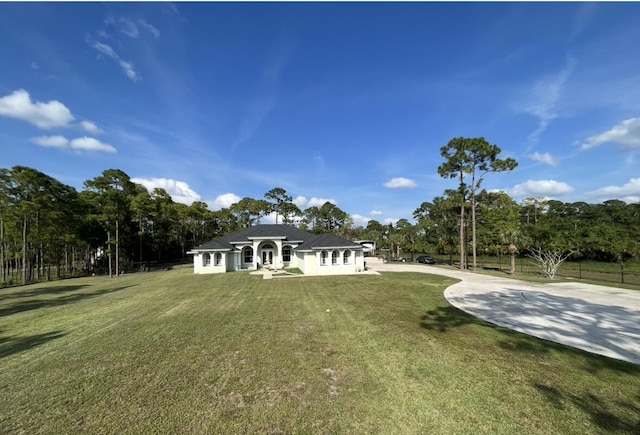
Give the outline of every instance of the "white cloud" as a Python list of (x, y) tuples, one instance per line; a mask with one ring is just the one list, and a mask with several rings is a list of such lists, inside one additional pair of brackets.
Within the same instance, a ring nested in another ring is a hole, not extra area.
[(70, 148), (83, 151), (97, 151), (113, 153), (117, 152), (116, 148), (108, 144), (102, 142), (94, 138), (84, 136), (84, 137), (71, 140), (69, 144)]
[(104, 133), (104, 131), (99, 128), (96, 124), (90, 121), (81, 121), (80, 125), (85, 131), (93, 135), (98, 135)]
[(621, 145), (625, 148), (631, 149), (636, 148), (640, 148), (640, 118), (632, 118), (624, 121), (605, 132), (594, 136), (588, 137), (585, 142), (581, 145), (581, 150), (587, 150), (596, 147), (605, 143), (616, 143)]
[(551, 154), (547, 152), (542, 154), (538, 152), (535, 152), (532, 154), (527, 155), (528, 158), (535, 161), (551, 166), (557, 166), (558, 162), (557, 161)]
[(32, 102), (29, 94), (25, 89), (20, 89), (4, 97), (0, 98), (0, 116), (5, 116), (21, 120), (26, 121), (42, 129), (48, 129), (56, 127), (66, 127), (75, 119), (68, 108), (63, 104), (55, 100), (50, 101), (46, 103), (40, 102)]
[(390, 224), (395, 225), (399, 220), (399, 218), (387, 218), (383, 220), (383, 223), (387, 225)]
[(170, 195), (175, 202), (191, 205), (195, 201), (201, 201), (201, 196), (191, 189), (187, 183), (171, 179), (161, 178), (134, 178), (130, 179), (135, 183), (143, 185), (150, 193), (156, 188), (162, 188)]
[(43, 136), (31, 138), (31, 141), (36, 144), (45, 147), (58, 148), (62, 149), (67, 148), (69, 143), (68, 139), (62, 136), (57, 135), (53, 136)]
[[(261, 218), (260, 223), (265, 224), (275, 224), (276, 222), (276, 214), (275, 212), (271, 212)], [(279, 223), (282, 223), (282, 216), (278, 216)]]
[(307, 207), (320, 207), (326, 203), (327, 202), (331, 203), (335, 205), (338, 203), (335, 199), (329, 199), (312, 197), (307, 203)]
[(513, 196), (520, 197), (536, 197), (541, 196), (551, 197), (564, 195), (573, 192), (573, 188), (564, 182), (558, 182), (554, 180), (527, 180), (526, 182), (519, 184), (508, 190), (508, 193)]
[(594, 198), (601, 198), (602, 200), (615, 199), (619, 199), (631, 203), (635, 203), (640, 202), (640, 178), (631, 178), (627, 183), (622, 186), (609, 186), (587, 193), (586, 196)]
[(397, 177), (390, 180), (383, 184), (383, 186), (392, 189), (410, 189), (416, 187), (416, 183), (412, 180), (402, 177)]
[(143, 20), (139, 20), (139, 23), (148, 31), (154, 35), (154, 37), (158, 38), (160, 35), (160, 31), (154, 26), (150, 24)]
[(382, 215), (383, 213), (382, 211), (376, 210), (372, 210), (370, 213), (370, 214), (375, 216)]
[(306, 207), (307, 202), (307, 198), (303, 196), (298, 196), (291, 201), (300, 208), (302, 208)]
[(350, 215), (353, 221), (356, 226), (366, 226), (370, 219), (368, 217), (359, 215), (360, 214), (353, 214), (351, 215)]
[(242, 198), (232, 193), (227, 193), (218, 196), (212, 201), (207, 202), (211, 210), (215, 211), (224, 208), (229, 208), (233, 204), (239, 202)]
[(136, 72), (132, 63), (121, 59), (119, 55), (115, 52), (111, 46), (96, 41), (92, 46), (101, 53), (111, 58), (118, 63), (127, 77), (133, 81), (137, 81), (138, 77)]
[(70, 141), (63, 136), (57, 135), (52, 136), (44, 136), (34, 137), (29, 140), (34, 143), (41, 146), (46, 147), (62, 149), (72, 149), (81, 151), (117, 153), (117, 150), (112, 146), (102, 142), (94, 138), (87, 137), (77, 138)]

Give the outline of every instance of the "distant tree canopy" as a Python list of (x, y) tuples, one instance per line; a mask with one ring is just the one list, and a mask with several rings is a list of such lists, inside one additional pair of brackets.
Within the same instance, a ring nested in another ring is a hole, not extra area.
[(467, 200), (470, 191), (465, 182), (458, 190), (445, 190), (443, 195), (419, 204), (411, 217), (392, 223), (369, 220), (365, 226), (356, 226), (351, 215), (330, 202), (300, 210), (283, 188), (275, 188), (267, 192), (262, 200), (246, 197), (229, 207), (213, 211), (202, 201), (187, 205), (175, 202), (165, 190), (157, 188), (150, 192), (143, 186), (135, 183), (121, 170), (109, 169), (85, 183), (80, 192), (37, 170), (22, 166), (0, 170), (0, 286), (96, 272), (117, 275), (122, 271), (138, 270), (150, 262), (165, 262), (186, 258), (187, 251), (211, 239), (272, 219), (316, 233), (330, 232), (352, 240), (363, 239), (374, 240), (378, 248), (398, 256), (413, 252), (448, 254), (451, 260), (469, 244), (465, 229), (471, 225), (471, 206), (476, 208), (477, 251), (483, 255), (514, 254), (525, 255), (545, 249), (571, 251), (574, 257), (602, 261), (627, 261), (640, 255), (640, 205), (611, 200), (599, 204), (569, 203), (530, 197), (518, 204), (506, 193), (477, 190), (473, 204)]

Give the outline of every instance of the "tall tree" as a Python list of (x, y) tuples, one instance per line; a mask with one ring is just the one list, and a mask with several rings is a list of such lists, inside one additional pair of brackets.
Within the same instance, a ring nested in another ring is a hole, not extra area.
[(306, 209), (304, 213), (304, 220), (305, 227), (310, 228), (314, 233), (331, 232), (337, 234), (342, 234), (353, 226), (353, 221), (349, 215), (334, 204), (327, 201), (321, 207), (313, 206)]
[(110, 169), (103, 171), (102, 175), (90, 180), (85, 181), (84, 185), (86, 190), (93, 192), (93, 200), (94, 204), (99, 211), (100, 221), (107, 231), (107, 240), (109, 263), (109, 277), (114, 275), (112, 267), (112, 243), (111, 238), (113, 233), (115, 236), (115, 276), (118, 276), (120, 272), (120, 229), (130, 208), (129, 202), (131, 198), (136, 192), (135, 185), (131, 181), (129, 176), (123, 171), (116, 169)]
[(285, 204), (290, 204), (293, 198), (287, 194), (285, 189), (278, 187), (276, 187), (265, 193), (264, 198), (269, 202), (270, 206), (270, 211), (276, 213), (276, 224), (278, 224), (278, 218), (282, 213)]
[(441, 148), (441, 154), (446, 160), (438, 169), (438, 173), (443, 177), (450, 178), (459, 178), (459, 190), (463, 197), (461, 207), (461, 268), (466, 265), (464, 258), (462, 245), (464, 244), (464, 229), (463, 225), (464, 217), (464, 204), (467, 192), (470, 196), (472, 220), (472, 244), (473, 270), (476, 269), (477, 246), (475, 217), (476, 211), (476, 194), (486, 174), (513, 170), (518, 164), (513, 158), (497, 159), (502, 150), (496, 145), (490, 144), (483, 138), (464, 138), (460, 137), (453, 139), (446, 145)]
[(248, 228), (260, 222), (260, 218), (268, 214), (271, 209), (270, 204), (264, 200), (257, 200), (249, 197), (245, 197), (238, 202), (231, 205), (230, 210), (232, 214), (240, 225), (241, 228)]

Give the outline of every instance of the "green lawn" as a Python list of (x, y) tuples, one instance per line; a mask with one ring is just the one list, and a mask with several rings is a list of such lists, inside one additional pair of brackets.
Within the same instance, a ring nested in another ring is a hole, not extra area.
[(422, 274), (396, 273), (343, 277), (263, 279), (243, 273), (196, 277), (187, 269), (105, 278), (85, 278), (0, 290), (0, 433), (296, 433), (467, 434), (640, 433), (640, 366), (619, 362), (528, 337), (479, 321), (450, 306), (441, 294), (454, 280)]

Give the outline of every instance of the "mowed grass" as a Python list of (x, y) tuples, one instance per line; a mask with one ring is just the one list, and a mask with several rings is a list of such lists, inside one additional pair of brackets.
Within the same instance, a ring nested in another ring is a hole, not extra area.
[(0, 433), (296, 433), (467, 434), (640, 433), (640, 367), (557, 345), (487, 324), (463, 313), (448, 304), (441, 293), (454, 280), (423, 274), (404, 273), (316, 278), (302, 277), (266, 280), (244, 273), (195, 276), (187, 269), (105, 278), (81, 278), (0, 291)]

